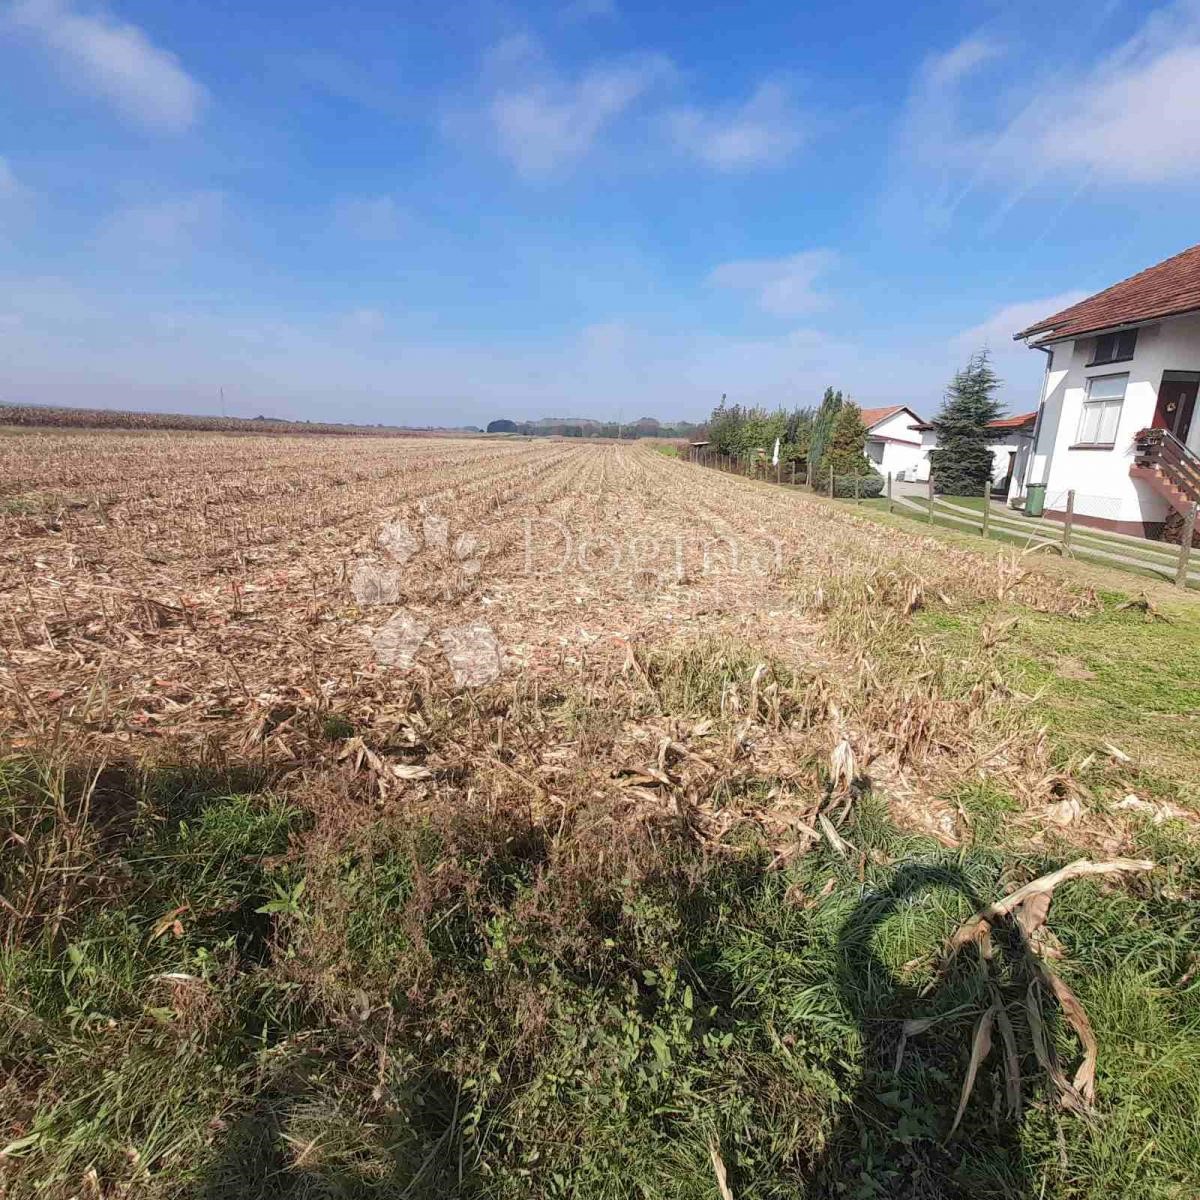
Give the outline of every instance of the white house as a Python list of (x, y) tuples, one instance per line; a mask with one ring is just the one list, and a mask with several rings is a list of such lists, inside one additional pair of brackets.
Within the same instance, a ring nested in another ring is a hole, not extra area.
[[(993, 456), (992, 479), (993, 495), (1013, 499), (1021, 493), (1032, 445), (1037, 412), (1032, 412), (999, 418), (989, 423), (989, 428), (994, 432), (990, 447)], [(914, 478), (918, 481), (928, 481), (930, 474), (929, 452), (937, 445), (936, 434), (930, 422), (920, 422), (912, 428), (921, 435), (923, 457), (917, 466)]]
[(895, 479), (912, 479), (923, 455), (921, 440), (913, 427), (922, 421), (913, 410), (903, 405), (861, 409), (861, 416), (868, 432), (866, 455), (882, 474), (890, 472)]
[(1032, 454), (1021, 486), (1024, 495), (1032, 485), (1045, 485), (1047, 516), (1063, 515), (1068, 492), (1074, 491), (1074, 512), (1081, 523), (1156, 537), (1172, 508), (1181, 511), (1200, 498), (1200, 421), (1194, 419), (1200, 379), (1200, 249), (1198, 245), (1014, 334), (1046, 355), (1046, 368)]

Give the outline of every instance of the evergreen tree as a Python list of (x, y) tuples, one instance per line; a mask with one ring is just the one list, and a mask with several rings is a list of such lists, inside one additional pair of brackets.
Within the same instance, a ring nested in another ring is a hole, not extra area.
[(844, 402), (837, 412), (827, 446), (820, 463), (820, 477), (827, 480), (830, 472), (837, 478), (863, 478), (873, 474), (874, 470), (865, 454), (868, 431), (862, 419), (860, 408), (851, 402)]
[(708, 438), (714, 450), (724, 454), (736, 453), (742, 427), (745, 418), (740, 405), (727, 405), (726, 396), (722, 395), (721, 402), (713, 411), (708, 422)]
[(842, 393), (827, 386), (821, 405), (813, 419), (809, 445), (809, 460), (814, 482), (818, 477), (822, 457), (826, 450), (837, 414), (843, 404)]
[(940, 412), (932, 423), (937, 436), (937, 447), (930, 454), (932, 476), (937, 490), (946, 495), (980, 496), (986, 481), (992, 477), (993, 457), (988, 445), (994, 437), (987, 425), (1001, 414), (1002, 406), (996, 396), (1000, 383), (991, 367), (986, 349), (972, 356), (966, 368), (957, 372), (948, 389)]

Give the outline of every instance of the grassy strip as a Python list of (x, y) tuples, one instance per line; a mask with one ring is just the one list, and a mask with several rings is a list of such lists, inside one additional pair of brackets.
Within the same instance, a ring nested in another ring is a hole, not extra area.
[(1200, 614), (1189, 604), (1152, 618), (1118, 592), (1101, 595), (1103, 610), (1085, 620), (1072, 620), (1006, 605), (968, 614), (925, 614), (917, 620), (944, 653), (965, 653), (987, 625), (1004, 627), (1003, 659), (1007, 677), (1020, 693), (1035, 696), (1063, 753), (1079, 759), (1094, 753), (1107, 760), (1112, 745), (1132, 757), (1137, 776), (1122, 775), (1122, 782), (1140, 786), (1150, 795), (1200, 806), (1200, 783), (1194, 766), (1200, 759)]
[[(1071, 556), (1131, 575), (1163, 581), (1174, 578), (1174, 567), (1148, 554), (1138, 554), (1136, 547), (1128, 548), (1122, 543), (1113, 543), (1103, 547), (1105, 554), (1119, 554), (1127, 558), (1141, 559), (1147, 564), (1143, 567), (1131, 562), (1117, 562), (1092, 552), (1096, 548), (1092, 543), (1073, 538)], [(933, 522), (897, 502), (895, 514), (888, 514), (886, 500), (871, 500), (855, 505), (855, 511), (890, 522), (901, 521), (908, 523), (903, 527), (926, 532), (952, 531), (970, 539), (973, 526), (969, 517), (953, 516), (935, 506)], [(1046, 538), (1036, 531), (1011, 533), (998, 524), (992, 524), (988, 539), (983, 539), (975, 532), (975, 543), (992, 543), (1024, 550), (1039, 542), (1061, 543), (1061, 539)], [(1197, 569), (1192, 566), (1188, 587), (1194, 589), (1200, 586), (1195, 577)], [(1054, 550), (1038, 550), (1039, 554), (1052, 554)]]
[[(302, 844), (303, 811), (269, 795), (227, 795), (188, 780), (165, 791), (151, 782), (117, 848), (93, 822), (77, 827), (89, 861), (67, 921), (43, 924), (3, 950), (8, 1196), (102, 1188), (107, 1196), (712, 1196), (710, 1145), (719, 1146), (738, 1196), (902, 1195), (916, 1177), (930, 1196), (1184, 1196), (1196, 1183), (1200, 1089), (1200, 985), (1182, 982), (1193, 966), (1200, 860), (1156, 830), (1146, 850), (1174, 856), (1170, 875), (1118, 889), (1081, 881), (1062, 890), (1052, 925), (1069, 952), (1067, 976), (1091, 1014), (1100, 1046), (1102, 1109), (1089, 1122), (1063, 1116), (1047, 1103), (1021, 1023), (1026, 1119), (996, 1123), (1003, 1072), (985, 1069), (961, 1131), (945, 1146), (975, 1016), (988, 1001), (971, 962), (943, 977), (935, 965), (946, 936), (981, 902), (1052, 861), (1001, 850), (984, 836), (961, 853), (896, 831), (881, 805), (864, 799), (843, 833), (863, 856), (858, 867), (824, 847), (775, 872), (755, 845), (716, 862), (682, 839), (649, 841), (600, 861), (515, 819), (468, 812), (421, 820), (379, 815), (339, 841)], [(81, 796), (10, 763), (3, 792), (5, 823), (73, 812)], [(894, 1029), (905, 1018), (934, 1018), (893, 1071)], [(962, 799), (980, 817), (996, 800), (975, 792)], [(1059, 1028), (1060, 1052), (1069, 1063), (1076, 1048)], [(1016, 969), (1005, 986), (1020, 1013)]]

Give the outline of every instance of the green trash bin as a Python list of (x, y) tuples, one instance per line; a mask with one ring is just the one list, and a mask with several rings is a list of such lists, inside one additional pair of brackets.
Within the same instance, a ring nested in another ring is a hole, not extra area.
[(1044, 512), (1046, 491), (1046, 484), (1028, 485), (1024, 510), (1026, 516), (1041, 517)]

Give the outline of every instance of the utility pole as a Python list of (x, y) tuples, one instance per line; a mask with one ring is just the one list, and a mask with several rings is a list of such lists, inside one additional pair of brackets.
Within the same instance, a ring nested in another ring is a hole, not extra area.
[(220, 389), (220, 396), (221, 414), (222, 418), (226, 418), (225, 396), (223, 386)]

